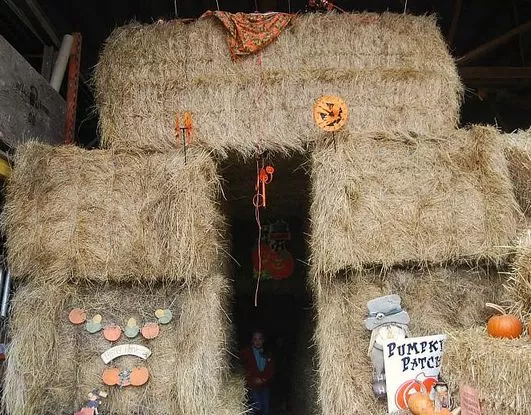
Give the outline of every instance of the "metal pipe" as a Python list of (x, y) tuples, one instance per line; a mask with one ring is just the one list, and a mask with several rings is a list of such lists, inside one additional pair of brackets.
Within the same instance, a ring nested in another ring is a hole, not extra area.
[(7, 268), (7, 273), (6, 271), (5, 279), (2, 291), (2, 297), (0, 307), (0, 317), (5, 318), (7, 317), (9, 306), (9, 300), (11, 288), (11, 273), (9, 268)]
[(73, 42), (73, 36), (67, 34), (64, 36), (53, 70), (50, 83), (53, 88), (57, 91), (60, 91), (61, 86), (68, 62), (70, 55)]

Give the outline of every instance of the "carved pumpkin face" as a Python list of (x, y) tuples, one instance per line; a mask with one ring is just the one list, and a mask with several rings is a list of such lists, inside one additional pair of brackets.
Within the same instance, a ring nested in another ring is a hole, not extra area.
[(411, 393), (417, 392), (421, 393), (424, 387), (426, 391), (430, 391), (435, 384), (437, 383), (437, 379), (432, 377), (427, 377), (421, 382), (417, 381), (414, 379), (404, 382), (398, 389), (395, 396), (395, 401), (397, 406), (401, 409), (408, 409), (408, 400)]

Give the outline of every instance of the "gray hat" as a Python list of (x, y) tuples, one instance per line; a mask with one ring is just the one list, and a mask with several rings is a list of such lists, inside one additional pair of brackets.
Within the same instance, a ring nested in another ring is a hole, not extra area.
[(365, 321), (365, 325), (368, 330), (373, 330), (382, 325), (391, 323), (407, 325), (410, 321), (408, 313), (401, 308), (401, 299), (397, 294), (379, 297), (369, 301), (367, 305), (369, 313), (368, 317)]

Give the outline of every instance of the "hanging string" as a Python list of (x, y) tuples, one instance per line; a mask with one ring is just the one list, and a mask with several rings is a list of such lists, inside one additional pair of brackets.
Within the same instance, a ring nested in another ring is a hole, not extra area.
[(177, 0), (174, 0), (174, 8), (175, 18), (178, 18)]
[(291, 0), (288, 0), (288, 13), (291, 14)]
[(218, 0), (216, 0), (216, 6), (218, 11), (220, 11), (220, 8)]
[(404, 12), (402, 13), (406, 14), (407, 8), (407, 6), (408, 0), (405, 0)]
[[(260, 282), (262, 271), (262, 256), (261, 247), (262, 227), (260, 217), (260, 204), (262, 203), (255, 203), (255, 217), (258, 228), (258, 243), (257, 247), (258, 259), (258, 273), (256, 287), (255, 291), (254, 306), (258, 308), (258, 295)], [(257, 169), (257, 178), (260, 178), (260, 168), (264, 168), (263, 156), (262, 135), (263, 127), (260, 121), (259, 130), (259, 138), (257, 144), (257, 159), (256, 163)], [(258, 88), (257, 105), (261, 102), (263, 91), (263, 78), (262, 55), (261, 51), (259, 51), (257, 57), (257, 61), (259, 68), (259, 81)], [(260, 202), (260, 188), (258, 180), (257, 182), (256, 195), (258, 202)], [(262, 166), (260, 166), (260, 159), (262, 162)]]
[(257, 0), (254, 0), (255, 8), (255, 12), (258, 12), (258, 9)]

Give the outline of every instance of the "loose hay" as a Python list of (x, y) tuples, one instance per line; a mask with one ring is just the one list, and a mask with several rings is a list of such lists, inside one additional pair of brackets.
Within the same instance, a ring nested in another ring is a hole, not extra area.
[(336, 134), (335, 145), (322, 146), (314, 151), (312, 169), (312, 201), (310, 212), (312, 226), (311, 241), (312, 264), (318, 276), (331, 279), (339, 270), (351, 268), (358, 269), (375, 264), (387, 267), (407, 262), (442, 263), (466, 258), (500, 260), (507, 251), (506, 247), (515, 236), (521, 215), (514, 197), (503, 152), (495, 130), (483, 127), (475, 127), (470, 130), (459, 130), (446, 137), (400, 135), (384, 133), (376, 134)]
[(496, 300), (502, 288), (503, 279), (496, 274), (489, 275), (485, 270), (442, 269), (438, 268), (422, 271), (392, 270), (386, 274), (367, 273), (362, 275), (349, 275), (340, 280), (317, 286), (317, 326), (315, 336), (319, 360), (319, 399), (322, 413), (329, 415), (375, 415), (387, 413), (385, 403), (376, 401), (371, 388), (372, 370), (370, 359), (366, 356), (371, 333), (362, 324), (367, 313), (366, 302), (376, 297), (393, 293), (401, 295), (403, 306), (411, 317), (410, 327), (412, 336), (418, 336), (443, 333), (452, 329), (468, 327), (484, 323), (489, 314), (484, 306), (485, 302)]
[(224, 249), (221, 236), (223, 221), (216, 205), (220, 186), (214, 163), (206, 152), (189, 153), (186, 165), (180, 152), (150, 155), (140, 154), (117, 154), (104, 150), (87, 151), (76, 147), (51, 147), (33, 142), (18, 149), (13, 174), (8, 183), (3, 218), (3, 228), (7, 237), (8, 258), (14, 277), (30, 277), (34, 280), (60, 283), (72, 278), (100, 281), (194, 281), (218, 271), (221, 265)]
[(517, 246), (515, 247), (516, 251), (513, 261), (512, 270), (509, 281), (506, 285), (507, 295), (511, 308), (511, 312), (518, 314), (525, 321), (531, 320), (531, 230), (527, 230), (521, 237)]
[(349, 105), (349, 121), (346, 127), (351, 131), (370, 131), (393, 130), (423, 133), (448, 129), (457, 125), (462, 88), (455, 65), (433, 17), (390, 14), (331, 14), (304, 14), (293, 20), (293, 25), (261, 53), (260, 64), (256, 55), (232, 62), (222, 25), (214, 18), (188, 23), (172, 21), (148, 25), (132, 24), (115, 30), (106, 43), (95, 73), (96, 100), (100, 115), (100, 128), (104, 146), (126, 150), (133, 148), (151, 151), (169, 151), (177, 145), (174, 132), (176, 112), (192, 111), (196, 142), (223, 155), (232, 149), (246, 156), (254, 156), (258, 140), (263, 149), (279, 152), (301, 151), (319, 135), (311, 114), (314, 101), (322, 95), (337, 94)]
[[(83, 284), (65, 284), (61, 286), (31, 284), (20, 289), (15, 295), (11, 317), (11, 340), (3, 400), (4, 407), (10, 415), (71, 414), (85, 404), (87, 393), (97, 386), (109, 390), (109, 396), (102, 402), (103, 413), (117, 415), (192, 415), (222, 413), (234, 415), (241, 413), (243, 390), (242, 382), (232, 381), (224, 389), (228, 319), (224, 311), (227, 294), (226, 280), (219, 276), (213, 276), (198, 286), (161, 285)], [(74, 326), (68, 320), (68, 312), (75, 307), (85, 308), (89, 317), (99, 312), (103, 317), (103, 322), (124, 325), (130, 317), (135, 317), (140, 324), (155, 320), (153, 312), (158, 308), (170, 308), (175, 319), (163, 327), (157, 339), (146, 341), (140, 336), (134, 339), (121, 338), (116, 344), (131, 343), (145, 345), (153, 354), (145, 361), (135, 357), (120, 357), (106, 366), (99, 355), (112, 346), (100, 333), (90, 334), (80, 326)], [(101, 376), (103, 369), (114, 365), (122, 369), (145, 365), (150, 370), (150, 379), (144, 387), (103, 387)]]
[[(478, 389), (484, 415), (529, 415), (531, 403), (531, 394), (529, 385), (531, 384), (531, 342), (526, 338), (515, 340), (496, 339), (488, 336), (484, 329), (476, 328), (456, 331), (449, 334), (443, 357), (443, 375), (450, 384), (453, 390), (457, 391), (460, 384), (467, 384)], [(458, 393), (453, 394), (458, 398)]]
[(529, 217), (531, 216), (531, 130), (519, 131), (512, 134), (505, 134), (501, 136), (505, 147), (505, 152), (508, 163), (509, 169), (515, 192), (516, 198), (523, 212)]

